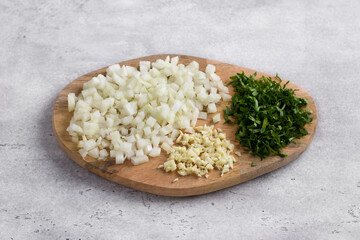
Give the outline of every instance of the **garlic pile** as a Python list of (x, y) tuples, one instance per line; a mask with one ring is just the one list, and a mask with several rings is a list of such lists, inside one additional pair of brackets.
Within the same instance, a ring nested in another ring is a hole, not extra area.
[(168, 150), (169, 156), (167, 160), (164, 164), (159, 166), (159, 168), (163, 168), (166, 172), (177, 170), (177, 173), (183, 176), (187, 175), (194, 174), (200, 177), (204, 176), (208, 177), (207, 173), (214, 168), (221, 170), (221, 176), (233, 168), (233, 164), (237, 161), (234, 157), (230, 155), (234, 148), (234, 145), (228, 140), (226, 140), (226, 135), (220, 131), (222, 129), (217, 129), (213, 130), (214, 126), (203, 126), (199, 126), (195, 128), (195, 132), (183, 134), (180, 130), (180, 134), (175, 143), (179, 143), (183, 146), (173, 146)]
[(164, 60), (159, 59), (155, 62), (140, 61), (140, 69), (128, 66), (113, 65), (108, 68), (105, 76), (100, 74), (84, 84), (82, 92), (76, 97), (74, 93), (68, 94), (68, 108), (70, 112), (75, 111), (67, 130), (72, 137), (72, 140), (78, 144), (80, 154), (84, 159), (87, 155), (100, 160), (105, 160), (109, 158), (115, 158), (117, 164), (121, 164), (128, 158), (135, 165), (143, 163), (149, 160), (148, 156), (153, 157), (160, 156), (161, 148), (168, 151), (179, 134), (179, 129), (190, 129), (195, 126), (198, 117), (206, 118), (206, 112), (200, 112), (204, 109), (210, 113), (216, 112), (216, 103), (222, 98), (226, 100), (232, 98), (228, 93), (228, 88), (224, 86), (220, 78), (215, 72), (215, 66), (208, 65), (205, 72), (199, 71), (199, 64), (195, 61), (186, 66), (178, 63), (179, 57), (168, 57)]

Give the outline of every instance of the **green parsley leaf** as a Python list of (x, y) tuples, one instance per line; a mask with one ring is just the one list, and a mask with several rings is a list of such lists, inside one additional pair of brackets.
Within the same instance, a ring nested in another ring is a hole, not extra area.
[(243, 72), (229, 78), (232, 80), (226, 85), (232, 85), (235, 93), (232, 98), (231, 105), (224, 110), (225, 123), (236, 123), (239, 127), (235, 135), (237, 140), (249, 151), (263, 159), (273, 154), (283, 157), (287, 156), (280, 150), (296, 138), (298, 139), (308, 134), (307, 130), (304, 127), (306, 123), (310, 123), (313, 119), (309, 116), (312, 112), (302, 108), (308, 104), (306, 99), (296, 97), (295, 93), (296, 89), (286, 88), (288, 82), (283, 86), (279, 83), (283, 82), (277, 73), (275, 81), (270, 77), (261, 76), (260, 79), (255, 79), (257, 73), (247, 76)]

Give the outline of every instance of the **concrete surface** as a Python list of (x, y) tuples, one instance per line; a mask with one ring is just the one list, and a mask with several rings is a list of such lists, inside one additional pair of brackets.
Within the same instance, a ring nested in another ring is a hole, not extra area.
[[(104, 1), (92, 0), (62, 1), (23, 1), (1, 0), (0, 5), (0, 184), (0, 239), (360, 239), (360, 126), (360, 91), (360, 28), (360, 1), (263, 1)], [(317, 134), (308, 150), (292, 163), (276, 171), (241, 185), (202, 196), (183, 198), (162, 197), (136, 191), (102, 179), (75, 164), (59, 147), (52, 133), (51, 114), (54, 100), (63, 87), (78, 76), (113, 63), (142, 56), (161, 53), (176, 53), (205, 57), (243, 66), (272, 74), (278, 73), (284, 78), (292, 81), (309, 91), (317, 102), (320, 117)]]

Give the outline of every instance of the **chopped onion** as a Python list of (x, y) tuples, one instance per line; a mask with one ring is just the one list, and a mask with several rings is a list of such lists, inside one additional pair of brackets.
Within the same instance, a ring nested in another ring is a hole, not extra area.
[(132, 149), (132, 144), (127, 142), (122, 142), (121, 144), (120, 142), (119, 150), (127, 154), (127, 153), (131, 153)]
[(109, 155), (106, 149), (102, 149), (101, 151), (100, 149), (99, 156), (99, 160), (106, 160), (107, 156)]
[(135, 156), (131, 157), (131, 161), (133, 165), (137, 165), (147, 162), (149, 160), (148, 156), (144, 155), (142, 156)]
[(146, 155), (150, 153), (151, 152), (153, 148), (151, 144), (146, 145), (143, 149), (145, 155), (146, 153)]
[(123, 153), (121, 152), (116, 152), (115, 158), (116, 162), (116, 164), (121, 164), (125, 161), (125, 157)]
[(96, 143), (94, 139), (91, 139), (85, 142), (84, 143), (84, 147), (82, 147), (86, 150), (84, 151), (89, 151), (94, 148), (96, 147)]
[(208, 105), (208, 113), (215, 113), (216, 111), (216, 107), (215, 103), (212, 103)]
[(213, 122), (216, 123), (220, 121), (220, 113), (216, 114), (213, 118)]
[(90, 154), (88, 155), (94, 158), (98, 158), (99, 156), (99, 150), (96, 146), (96, 148), (94, 148), (91, 150), (90, 150), (88, 154)]
[(205, 72), (199, 71), (199, 64), (195, 61), (186, 66), (179, 63), (179, 57), (168, 57), (164, 60), (159, 59), (152, 63), (145, 61), (140, 62), (139, 70), (134, 67), (115, 64), (107, 68), (105, 76), (100, 74), (84, 84), (81, 93), (77, 96), (73, 93), (68, 93), (68, 112), (73, 112), (73, 116), (67, 129), (73, 141), (77, 143), (79, 148), (79, 153), (84, 159), (87, 155), (100, 160), (115, 159), (117, 165), (124, 162), (127, 157), (134, 164), (139, 164), (148, 161), (148, 156), (155, 157), (160, 155), (161, 148), (168, 152), (173, 144), (174, 139), (178, 137), (180, 129), (191, 132), (199, 119), (207, 120), (207, 114), (216, 112), (216, 104), (221, 98), (228, 101), (231, 97), (228, 93), (228, 89), (216, 74), (214, 65), (207, 65)]
[(231, 95), (225, 93), (221, 93), (221, 96), (224, 101), (230, 100), (232, 97)]
[(136, 150), (135, 154), (137, 157), (142, 156), (144, 156), (144, 153), (142, 149), (138, 149), (140, 150)]
[(68, 96), (68, 111), (70, 112), (74, 111), (75, 107), (75, 104), (76, 98), (74, 93), (69, 93)]
[(155, 147), (150, 151), (149, 156), (154, 157), (159, 156), (161, 152), (161, 148), (157, 147)]
[(156, 121), (155, 119), (150, 116), (147, 120), (146, 122), (146, 126), (147, 125), (151, 127), (153, 127), (155, 125)]
[(154, 136), (150, 139), (152, 140), (152, 144), (154, 148), (158, 146), (159, 146), (160, 140), (161, 139), (157, 136)]
[(88, 153), (85, 149), (80, 149), (79, 152), (83, 159), (84, 158), (85, 158)]
[(198, 118), (199, 119), (201, 119), (206, 120), (207, 118), (207, 113), (205, 112), (200, 112)]

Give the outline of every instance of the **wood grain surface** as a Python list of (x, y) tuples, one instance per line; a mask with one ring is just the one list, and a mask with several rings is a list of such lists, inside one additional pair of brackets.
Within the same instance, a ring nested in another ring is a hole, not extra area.
[[(225, 174), (221, 178), (219, 170), (214, 170), (209, 173), (209, 178), (200, 178), (194, 175), (182, 177), (175, 172), (167, 173), (157, 167), (167, 159), (167, 155), (163, 150), (159, 157), (151, 158), (149, 162), (137, 166), (133, 166), (128, 159), (123, 165), (115, 165), (114, 161), (99, 161), (88, 156), (84, 160), (77, 151), (77, 145), (71, 141), (71, 137), (66, 130), (69, 124), (72, 114), (67, 111), (67, 97), (68, 93), (73, 92), (77, 95), (81, 92), (83, 84), (99, 74), (106, 74), (106, 67), (87, 74), (78, 78), (65, 87), (60, 93), (55, 103), (53, 111), (53, 127), (55, 135), (59, 144), (69, 157), (81, 166), (98, 175), (109, 180), (138, 190), (160, 195), (171, 196), (187, 196), (204, 194), (222, 189), (250, 180), (279, 168), (287, 164), (296, 158), (308, 147), (312, 140), (316, 130), (318, 119), (317, 109), (313, 98), (303, 89), (293, 83), (289, 83), (288, 87), (298, 89), (296, 95), (307, 99), (309, 103), (306, 108), (312, 110), (313, 122), (306, 125), (309, 135), (305, 136), (300, 139), (296, 139), (296, 143), (291, 143), (282, 151), (289, 156), (285, 158), (277, 156), (272, 156), (267, 158), (262, 161), (257, 157), (252, 156), (249, 152), (245, 152), (235, 139), (236, 125), (228, 124), (224, 124), (223, 114), (221, 114), (221, 121), (215, 124), (215, 127), (220, 128), (225, 132), (227, 137), (235, 146), (234, 152), (239, 151), (243, 154), (240, 158), (234, 155), (239, 160), (234, 164), (234, 168)], [(247, 74), (252, 74), (256, 71), (242, 67), (203, 58), (189, 56), (169, 54), (151, 56), (120, 62), (119, 65), (139, 66), (139, 61), (154, 61), (159, 58), (163, 59), (167, 56), (179, 56), (179, 62), (186, 65), (193, 61), (197, 61), (200, 66), (200, 70), (205, 71), (206, 64), (212, 64), (216, 66), (216, 73), (220, 76), (224, 83), (228, 81), (230, 76), (234, 75), (239, 72), (243, 71)], [(198, 120), (197, 125), (213, 124), (211, 120), (214, 114), (208, 114), (208, 120)], [(217, 108), (219, 113), (230, 103), (222, 101)], [(259, 72), (257, 76), (272, 76)], [(253, 161), (257, 163), (257, 167), (250, 167)], [(230, 94), (233, 94), (233, 90), (230, 86)], [(176, 178), (180, 179), (176, 182), (171, 182)]]

